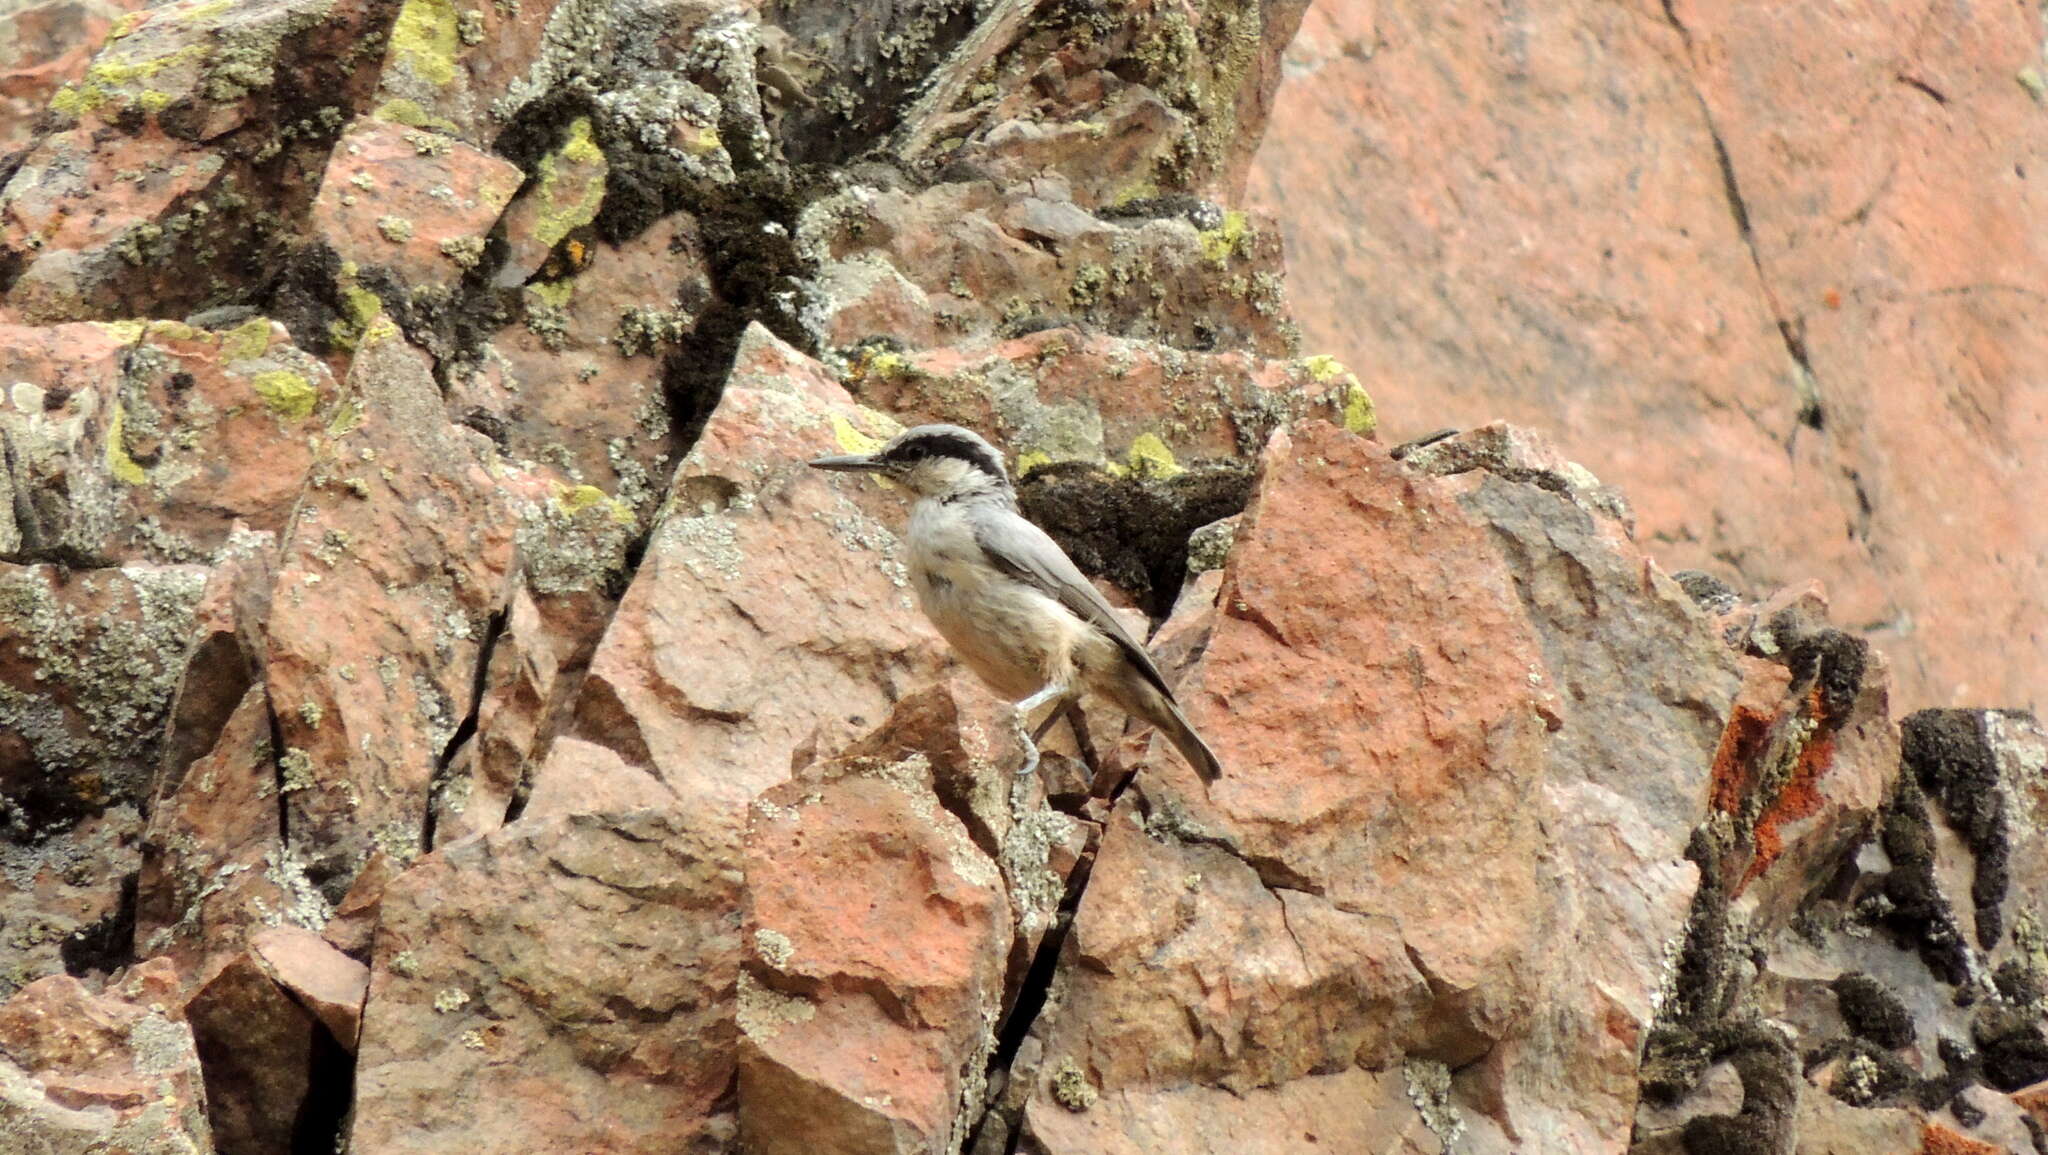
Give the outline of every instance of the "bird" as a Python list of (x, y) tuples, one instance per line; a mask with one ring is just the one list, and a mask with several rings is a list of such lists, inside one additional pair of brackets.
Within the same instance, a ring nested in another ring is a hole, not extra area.
[[(1051, 536), (1022, 515), (1001, 454), (983, 437), (959, 425), (935, 424), (908, 428), (872, 453), (826, 456), (808, 462), (814, 469), (875, 474), (915, 494), (906, 532), (909, 576), (924, 614), (969, 669), (1012, 704), (1012, 723), (1027, 756), (1018, 774), (1033, 773), (1040, 761), (1037, 739), (1084, 693), (1093, 693), (1165, 734), (1206, 785), (1221, 776), (1221, 766), (1214, 752), (1188, 722), (1152, 657), (1115, 616), (1106, 601)], [(1029, 726), (1034, 711), (1055, 704), (1035, 733)]]

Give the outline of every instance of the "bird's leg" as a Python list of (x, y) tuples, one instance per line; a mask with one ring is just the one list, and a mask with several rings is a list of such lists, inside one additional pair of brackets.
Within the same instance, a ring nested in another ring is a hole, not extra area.
[[(1014, 733), (1026, 752), (1026, 759), (1018, 774), (1034, 773), (1040, 761), (1036, 738), (1044, 729), (1034, 732), (1030, 723), (1031, 713), (1050, 702), (1062, 699), (1068, 694), (1067, 686), (1054, 681), (1032, 695), (1016, 703), (1013, 708)], [(1053, 716), (1057, 717), (1061, 711), (1055, 710)]]

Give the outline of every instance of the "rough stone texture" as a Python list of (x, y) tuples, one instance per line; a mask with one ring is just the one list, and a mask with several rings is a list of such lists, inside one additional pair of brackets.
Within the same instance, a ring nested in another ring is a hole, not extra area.
[(511, 503), (487, 474), (488, 444), (479, 434), (447, 423), (424, 357), (395, 335), (366, 345), (354, 359), (347, 383), (356, 409), (347, 428), (336, 430), (319, 478), (307, 491), (282, 550), (271, 613), (264, 626), (264, 675), (279, 748), (276, 755), (292, 850), (312, 868), (329, 901), (337, 901), (373, 848), (404, 864), (428, 847), (429, 792), (462, 720), (473, 707), (474, 681), (490, 622), (508, 598), (514, 548)]
[(991, 344), (967, 343), (916, 353), (866, 352), (849, 365), (848, 384), (860, 400), (898, 415), (906, 424), (948, 422), (990, 432), (1013, 450), (1023, 468), (1055, 461), (1108, 461), (1169, 474), (1180, 467), (1176, 458), (1230, 458), (1255, 451), (1278, 424), (1314, 412), (1343, 421), (1360, 433), (1373, 429), (1372, 405), (1353, 375), (1329, 358), (1273, 362), (1242, 353), (1188, 354), (1149, 342), (1109, 337), (1082, 329), (1059, 328)]
[(53, 129), (33, 142), (0, 191), (0, 258), (9, 300), (32, 322), (175, 315), (204, 304), (227, 303), (270, 279), (274, 262), (304, 214), (336, 132), (368, 95), (376, 61), (361, 49), (381, 37), (393, 14), (386, 0), (261, 0), (223, 5), (214, 0), (181, 0), (125, 17), (79, 80), (60, 89), (50, 100)]
[(536, 818), (434, 854), (398, 878), (385, 890), (360, 1053), (350, 1150), (364, 1153), (445, 1151), (450, 1144), (478, 1152), (599, 1149), (620, 1152), (729, 1151), (734, 1129), (729, 1086), (733, 1076), (740, 957), (740, 862), (734, 849), (695, 834), (675, 815), (640, 813)]
[(293, 926), (260, 931), (251, 941), (251, 955), (262, 971), (316, 1017), (343, 1049), (354, 1051), (359, 1033), (362, 1005), (367, 992), (368, 970), (364, 965), (344, 955), (314, 933)]
[(513, 164), (431, 130), (374, 119), (353, 123), (338, 140), (313, 209), (311, 224), (317, 236), (343, 260), (363, 268), (385, 268), (416, 287), (445, 286), (458, 279), (479, 260), (486, 235), (518, 188), (523, 174)]
[[(1710, 723), (1734, 694), (1733, 662), (1676, 585), (1659, 580), (1616, 523), (1545, 485), (1540, 457), (1432, 482), (1343, 430), (1310, 421), (1274, 438), (1217, 602), (1215, 631), (1181, 691), (1228, 771), (1204, 801), (1176, 762), (1154, 762), (1143, 802), (1113, 815), (1075, 927), (1058, 1013), (1044, 1036), (1047, 1059), (1070, 1058), (1107, 1094), (1195, 1083), (1246, 1091), (1351, 1064), (1382, 1071), (1407, 1059), (1462, 1067), (1447, 1120), (1468, 1112), (1529, 1142), (1566, 1148), (1624, 1132), (1633, 1113), (1636, 1048), (1664, 977), (1660, 948), (1563, 961), (1553, 944), (1608, 936), (1661, 945), (1679, 934), (1693, 875), (1681, 858), (1717, 733)], [(1053, 1150), (1085, 1150), (1045, 1065), (1025, 1125)], [(1196, 1032), (1178, 1007), (1207, 1008)]]
[(199, 1155), (214, 1151), (191, 1029), (176, 1015), (176, 980), (170, 964), (152, 961), (136, 969), (118, 987), (96, 994), (72, 977), (53, 976), (29, 985), (0, 1006), (0, 1136), (11, 1149), (65, 1155)]
[[(814, 363), (757, 328), (748, 335), (724, 398), (677, 471), (645, 558), (594, 658), (566, 734), (614, 751), (625, 768), (689, 815), (692, 823), (736, 844), (749, 800), (786, 777), (798, 750), (833, 750), (882, 721), (893, 697), (937, 672), (939, 654), (912, 600), (893, 523), (900, 525), (900, 498), (871, 480), (810, 471), (802, 462), (889, 434), (889, 420), (859, 407)], [(581, 757), (562, 750), (541, 767), (535, 786), (534, 810), (549, 813), (579, 805)]]
[(740, 1121), (750, 1149), (768, 1153), (825, 1149), (857, 1153), (958, 1150), (982, 1115), (986, 1064), (994, 1051), (1010, 937), (1010, 907), (997, 863), (971, 840), (968, 827), (941, 806), (927, 758), (915, 756), (898, 763), (828, 766), (763, 793), (753, 804), (747, 843), (748, 918), (743, 928), (751, 953), (741, 986)]
[(1292, 353), (1277, 232), (1269, 222), (1189, 197), (1159, 205), (1146, 201), (1109, 219), (1078, 206), (1062, 179), (1048, 177), (1011, 190), (985, 182), (944, 184), (919, 192), (858, 187), (814, 203), (806, 212), (798, 242), (818, 259), (820, 300), (806, 319), (822, 345), (837, 348), (876, 338), (917, 346), (962, 336), (1008, 335), (1062, 321), (1075, 321), (1182, 349), (1248, 348), (1274, 358)]
[(0, 408), (0, 436), (8, 450), (0, 495), (12, 498), (0, 516), (0, 549), (35, 559), (90, 565), (129, 559), (179, 563), (213, 560), (237, 526), (272, 533), (282, 528), (314, 459), (310, 441), (336, 417), (340, 392), (327, 366), (292, 345), (282, 326), (254, 316), (229, 331), (207, 331), (175, 322), (61, 325), (43, 329), (0, 329), (6, 348), (0, 374), (12, 377), (10, 405)]
[(187, 636), (206, 574), (198, 568), (137, 566), (76, 572), (52, 565), (0, 566), (0, 822), (0, 914), (5, 920), (0, 978), (9, 989), (58, 970), (109, 969), (126, 961), (124, 906), (132, 913), (133, 894), (124, 881), (138, 869), (139, 812), (159, 750), (158, 739), (182, 670)]
[[(698, 225), (689, 214), (679, 212), (620, 244), (575, 241), (587, 266), (577, 274), (535, 282), (521, 291), (525, 323), (498, 331), (473, 369), (456, 380), (448, 393), (450, 417), (491, 436), (508, 457), (552, 472), (571, 488), (590, 486), (622, 503), (643, 527), (650, 520), (676, 456), (665, 376), (667, 359), (695, 345), (696, 314), (713, 298)], [(520, 213), (516, 205), (506, 220), (516, 230)]]
[(1818, 575), (1844, 624), (1884, 643), (1907, 706), (2005, 702), (2038, 708), (2048, 624), (2042, 521), (2031, 508), (2048, 469), (2038, 369), (2048, 358), (2034, 317), (2048, 279), (2048, 254), (2038, 232), (2048, 125), (2040, 115), (2042, 19), (2033, 5), (1687, 3), (1524, 10), (1495, 0), (1314, 6), (1291, 48), (1249, 199), (1285, 224), (1294, 297), (1307, 351), (1332, 351), (1357, 368), (1402, 435), (1500, 417), (1553, 430), (1570, 454), (1631, 494), (1646, 538), (1670, 567), (1701, 566), (1759, 594)]
[(39, 4), (6, 5), (12, 10), (0, 13), (0, 157), (27, 143), (43, 106), (65, 84), (75, 82), (84, 72), (94, 52), (120, 17), (140, 6), (135, 0), (55, 0)]
[[(2025, 711), (2040, 648), (2039, 329), (2040, 12), (1838, 3), (1526, 8), (1480, 3), (587, 0), (179, 0), (119, 16), (120, 0), (0, 1), (0, 996), (0, 1151), (918, 1152), (923, 1155), (1198, 1152), (1596, 1153), (2035, 1152), (2048, 1110), (2048, 737)], [(1019, 507), (1066, 548), (1155, 657), (1227, 769), (1207, 791), (1150, 731), (1097, 704), (1052, 726), (1039, 773), (1020, 779), (1009, 709), (948, 657), (905, 586), (902, 491), (802, 464), (934, 419), (987, 431), (1018, 481)], [(1274, 109), (1281, 120), (1247, 199), (1247, 169)]]
[(206, 1081), (208, 1111), (217, 1151), (252, 1154), (291, 1150), (302, 1107), (319, 1071), (315, 1067), (316, 1020), (265, 974), (262, 967), (247, 955), (232, 960), (190, 998), (185, 1007)]

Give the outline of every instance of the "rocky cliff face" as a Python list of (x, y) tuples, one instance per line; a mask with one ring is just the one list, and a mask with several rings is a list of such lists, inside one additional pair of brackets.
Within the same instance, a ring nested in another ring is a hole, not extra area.
[(1886, 647), (1905, 705), (1948, 706), (1995, 700), (2040, 709), (2048, 660), (2048, 520), (2036, 511), (2048, 476), (2047, 338), (2040, 322), (2047, 292), (2048, 16), (2038, 3), (1720, 1), (1607, 5), (1391, 2), (1315, 4), (1292, 48), (1248, 199), (1277, 217), (1289, 243), (1293, 310), (1310, 342), (1351, 362), (1404, 435), (1501, 418), (1545, 428), (1636, 503), (1643, 538), (1668, 565), (1704, 567), (1761, 590), (1822, 578), (1842, 622)]
[[(2048, 737), (2024, 712), (1893, 709), (1890, 663), (1809, 587), (1735, 589), (1681, 561), (1657, 488), (1645, 515), (1536, 431), (1499, 423), (1392, 449), (1377, 436), (1378, 381), (1431, 378), (1376, 351), (1368, 381), (1294, 332), (1275, 221), (1234, 207), (1273, 109), (1301, 0), (1127, 4), (356, 0), (58, 1), (9, 15), (0, 220), (0, 1149), (44, 1152), (1649, 1152), (2048, 1151)], [(1023, 500), (1143, 629), (1228, 773), (1207, 791), (1165, 745), (1100, 710), (1052, 737), (1040, 773), (1020, 778), (1005, 707), (957, 669), (913, 606), (903, 573), (901, 492), (802, 465), (928, 419), (975, 425), (1011, 450)], [(1751, 299), (1702, 288), (1727, 322), (1713, 356), (1789, 340)], [(1713, 181), (1665, 205), (1678, 233), (1728, 216)], [(1616, 237), (1616, 267), (1643, 267), (1655, 243)], [(1417, 30), (1429, 51), (1458, 52), (1456, 23)], [(1410, 327), (1406, 356), (1445, 349)], [(1607, 82), (1663, 83), (1616, 64)]]

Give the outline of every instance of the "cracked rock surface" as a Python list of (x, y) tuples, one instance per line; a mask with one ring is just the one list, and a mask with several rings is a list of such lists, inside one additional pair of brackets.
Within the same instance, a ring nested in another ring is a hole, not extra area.
[[(1953, 64), (2015, 32), (2009, 12), (1957, 39), (1869, 22), (1890, 79), (1828, 57), (1812, 15), (1749, 19), (1685, 4), (1488, 25), (1396, 3), (958, 0), (172, 0), (0, 1), (0, 1152), (1058, 1154), (2048, 1152), (2048, 737), (2030, 713), (1948, 701), (1960, 680), (2027, 706), (2021, 665), (1970, 639), (2030, 632), (2026, 529), (1993, 567), (1920, 581), (1984, 545), (1957, 527), (1898, 544), (1968, 488), (1953, 419), (2024, 470), (2025, 401), (2000, 376), (2029, 250), (1930, 242), (1933, 163), (1900, 148), (1831, 169), (1777, 157), (1762, 118), (1788, 61), (1829, 72), (1892, 137), (2026, 167), (2010, 138), (1942, 135), (1911, 117), (2029, 100)], [(1164, 743), (1097, 708), (1050, 732), (1039, 773), (1019, 779), (1009, 709), (951, 661), (908, 590), (900, 490), (804, 466), (930, 420), (974, 425), (1006, 450), (1024, 510), (1059, 538), (1154, 653), (1227, 770), (1207, 791)], [(1389, 449), (1506, 384), (1528, 384), (1508, 421)], [(1299, 152), (1312, 132), (1373, 155), (1337, 198)], [(1855, 381), (1977, 372), (1943, 414), (1916, 414), (1928, 393)], [(1601, 275), (1545, 256), (1535, 223), (1614, 251)], [(1812, 116), (1784, 137), (1823, 157), (1855, 127)], [(1912, 431), (1935, 477), (1910, 493), (1887, 458)], [(1639, 142), (1627, 156), (1533, 142), (1570, 131)], [(1475, 299), (1480, 274), (1518, 278), (1523, 296)], [(1350, 229), (1342, 258), (1305, 257), (1326, 227)]]
[(1398, 438), (1500, 418), (1551, 431), (1566, 451), (1630, 495), (1644, 540), (1672, 568), (1699, 568), (1758, 591), (1822, 579), (1840, 622), (1885, 646), (1904, 706), (2042, 705), (2048, 653), (2048, 527), (2034, 506), (2048, 475), (2048, 342), (2039, 323), (2048, 291), (2048, 243), (2035, 225), (2048, 209), (2044, 14), (2034, 3), (1965, 10), (1938, 0), (1777, 3), (1772, 0), (1547, 6), (1539, 13), (1507, 0), (1314, 5), (1283, 62), (1287, 73), (1250, 179), (1249, 201), (1282, 221), (1294, 315), (1310, 345), (1362, 367)]

